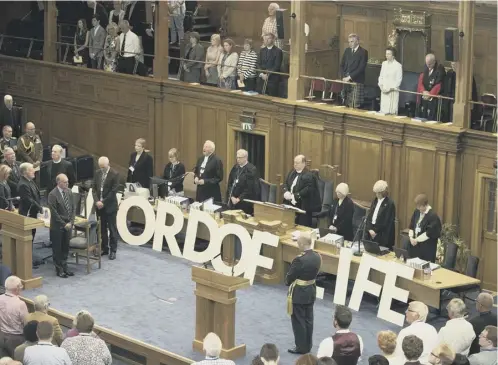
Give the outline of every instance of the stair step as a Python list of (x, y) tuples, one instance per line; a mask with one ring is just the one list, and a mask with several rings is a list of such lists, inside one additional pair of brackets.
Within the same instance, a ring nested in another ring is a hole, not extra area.
[(197, 23), (192, 27), (195, 29), (202, 29), (202, 30), (210, 28), (216, 29), (216, 27), (210, 24), (197, 24)]
[(195, 15), (194, 20), (197, 24), (209, 24), (209, 17), (207, 16), (196, 16)]

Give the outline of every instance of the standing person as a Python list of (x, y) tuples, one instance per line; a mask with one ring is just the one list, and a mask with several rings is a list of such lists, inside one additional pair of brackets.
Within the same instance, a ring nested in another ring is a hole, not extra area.
[(237, 67), (239, 80), (244, 83), (243, 91), (255, 91), (256, 87), (256, 75), (257, 77), (256, 67), (258, 59), (257, 53), (253, 50), (252, 45), (252, 39), (244, 39), (244, 50), (240, 53)]
[(129, 74), (134, 74), (135, 70), (135, 66), (142, 51), (139, 38), (135, 33), (130, 30), (130, 26), (127, 20), (122, 20), (119, 25), (121, 32), (119, 36), (118, 55), (117, 72)]
[(69, 180), (65, 174), (59, 174), (56, 178), (57, 186), (48, 194), (48, 203), (51, 214), (50, 225), (50, 237), (52, 242), (53, 258), (57, 276), (62, 278), (66, 278), (70, 276), (74, 276), (74, 273), (68, 270), (67, 260), (69, 249), (69, 242), (72, 235), (72, 228), (74, 223), (75, 213), (75, 208), (71, 190), (68, 187)]
[(73, 62), (78, 66), (86, 67), (88, 63), (89, 57), (88, 58), (89, 53), (88, 51), (89, 35), (87, 27), (87, 23), (85, 19), (79, 19), (77, 23), (77, 28), (74, 37), (74, 56), (77, 58), (81, 57), (81, 62), (74, 62), (75, 60), (73, 57)]
[(99, 169), (95, 172), (94, 176), (92, 193), (97, 210), (97, 215), (100, 219), (101, 223), (101, 229), (100, 227), (102, 245), (101, 250), (101, 255), (109, 255), (110, 260), (116, 259), (117, 244), (118, 236), (116, 221), (118, 206), (116, 194), (119, 187), (119, 174), (115, 171), (111, 169), (108, 158), (102, 155), (98, 161)]
[(10, 188), (12, 197), (18, 197), (18, 184), (20, 180), (21, 176), (20, 167), (20, 163), (16, 161), (16, 156), (14, 150), (11, 148), (6, 148), (4, 151), (4, 161), (3, 163), (11, 169), (11, 173), (9, 174), (7, 182)]
[[(476, 306), (477, 314), (473, 317), (469, 319), (469, 323), (473, 326), (474, 331), (476, 335), (482, 333), (486, 326), (491, 325), (497, 325), (497, 315), (493, 311), (494, 297), (490, 294), (485, 292), (481, 292), (476, 299)], [(474, 339), (469, 351), (469, 355), (471, 355), (480, 352), (479, 336)]]
[(139, 183), (142, 187), (146, 188), (150, 188), (150, 179), (153, 175), (153, 158), (145, 150), (146, 141), (142, 138), (140, 138), (135, 141), (135, 152), (132, 153), (130, 157), (128, 172), (127, 177), (127, 182), (132, 183)]
[(23, 343), (25, 339), (23, 335), (24, 325), (24, 319), (28, 313), (26, 303), (19, 298), (23, 287), (21, 279), (16, 276), (9, 276), (5, 281), (5, 294), (0, 295), (0, 357), (5, 355), (8, 356), (13, 357), (15, 348)]
[(252, 163), (248, 162), (248, 151), (241, 149), (237, 151), (236, 158), (237, 162), (233, 167), (230, 172), (228, 180), (227, 199), (228, 206), (232, 209), (240, 209), (249, 214), (253, 215), (253, 203), (244, 202), (245, 199), (254, 200), (258, 200), (257, 195), (259, 181), (259, 177), (257, 169)]
[(284, 195), (284, 204), (291, 205), (307, 212), (303, 214), (297, 214), (296, 219), (296, 224), (311, 227), (312, 223), (312, 216), (313, 212), (318, 212), (321, 208), (321, 203), (316, 178), (306, 167), (306, 159), (304, 155), (299, 155), (294, 158), (294, 168), (287, 176), (283, 185)]
[(17, 146), (17, 151), (20, 162), (28, 162), (32, 164), (34, 168), (39, 168), (41, 164), (43, 157), (43, 147), (41, 139), (36, 133), (36, 128), (34, 123), (28, 122), (25, 127), (25, 131), (26, 133), (19, 138)]
[(168, 5), (170, 16), (171, 41), (170, 44), (172, 45), (177, 43), (181, 44), (184, 38), (184, 23), (186, 8), (184, 0), (168, 0)]
[(191, 32), (189, 38), (189, 42), (186, 46), (184, 60), (182, 60), (181, 66), (183, 74), (183, 81), (191, 83), (199, 83), (200, 81), (201, 71), (203, 67), (204, 51), (203, 45), (199, 44), (200, 40), (200, 35), (196, 32)]
[(208, 140), (204, 143), (203, 150), (203, 156), (198, 159), (194, 172), (195, 174), (194, 182), (197, 186), (196, 199), (197, 202), (202, 202), (211, 198), (213, 198), (214, 204), (221, 204), (222, 200), (221, 196), (220, 183), (223, 179), (223, 164), (220, 158), (215, 155), (215, 145), (212, 141)]
[[(38, 213), (43, 214), (43, 209), (41, 203), (41, 198), (39, 189), (34, 180), (35, 174), (33, 164), (25, 162), (20, 165), (21, 177), (18, 186), (18, 192), (20, 197), (19, 210), (20, 215), (33, 218), (37, 218)], [(32, 230), (32, 238), (34, 239), (36, 232), (36, 228)]]
[(100, 25), (100, 18), (98, 14), (95, 14), (92, 19), (92, 23), (93, 27), (89, 32), (89, 51), (91, 63), (91, 67), (94, 69), (103, 69), (103, 61), (104, 49), (105, 41), (107, 34), (106, 30)]
[(119, 40), (118, 33), (119, 29), (116, 23), (112, 22), (108, 24), (107, 30), (108, 34), (105, 40), (104, 51), (104, 70), (110, 72), (115, 72), (117, 63), (117, 45), (119, 44)]
[(409, 227), (409, 240), (410, 244), (406, 247), (410, 258), (417, 257), (425, 261), (436, 262), (437, 241), (441, 235), (441, 230), (442, 228), (440, 219), (429, 204), (427, 196), (424, 194), (418, 194), (415, 199), (416, 208), (412, 216)]
[(168, 188), (176, 194), (183, 194), (183, 177), (181, 177), (185, 175), (185, 168), (184, 164), (179, 161), (178, 154), (178, 150), (175, 148), (171, 148), (168, 153), (169, 163), (165, 167), (163, 174), (163, 179), (168, 180)]
[(271, 34), (275, 35), (275, 46), (281, 49), (282, 47), (282, 40), (278, 38), (278, 30), (276, 16), (277, 11), (280, 9), (279, 5), (276, 3), (270, 3), (268, 9), (268, 17), (264, 21), (262, 28), (262, 32), (261, 36), (263, 39), (266, 35)]
[(418, 81), (417, 92), (422, 93), (423, 94), (421, 100), (419, 95), (417, 95), (417, 100), (420, 104), (420, 108), (418, 115), (423, 118), (430, 120), (436, 120), (437, 117), (438, 101), (434, 96), (441, 94), (446, 73), (443, 65), (438, 62), (437, 61), (434, 54), (430, 53), (425, 56), (425, 65), (423, 73), (420, 74)]
[(336, 188), (336, 197), (333, 201), (328, 212), (326, 211), (315, 216), (318, 218), (324, 217), (328, 215), (330, 223), (329, 229), (333, 231), (337, 234), (343, 236), (344, 240), (353, 241), (354, 236), (353, 231), (353, 225), (352, 221), (354, 213), (354, 204), (352, 200), (349, 196), (349, 186), (345, 183), (339, 183)]
[(374, 185), (373, 190), (376, 196), (371, 205), (367, 216), (366, 223), (365, 234), (364, 239), (376, 242), (381, 246), (386, 247), (391, 249), (394, 245), (395, 237), (395, 219), (396, 213), (394, 201), (388, 196), (388, 183), (382, 180), (378, 180)]
[(401, 85), (403, 74), (402, 66), (395, 58), (396, 55), (394, 47), (388, 47), (385, 52), (386, 61), (383, 61), (378, 81), (378, 85), (381, 91), (380, 113), (397, 115), (399, 100), (399, 91), (397, 91)]
[(13, 170), (9, 166), (2, 164), (4, 165), (0, 165), (0, 209), (6, 209), (4, 210), (14, 211), (14, 206), (12, 200), (11, 191), (10, 187), (8, 183), (9, 176)]
[[(265, 73), (258, 71), (259, 73), (256, 83), (257, 83), (257, 92), (261, 94), (265, 93), (271, 96), (278, 96), (278, 91), (280, 79), (280, 75), (271, 72), (280, 72), (283, 54), (281, 49), (275, 45), (275, 35), (270, 33), (264, 36), (264, 43), (265, 47), (261, 49), (258, 58), (257, 69), (260, 70), (269, 71)], [(266, 82), (266, 89), (264, 92), (265, 86)]]
[(312, 243), (310, 234), (302, 232), (297, 242), (299, 248), (302, 253), (293, 260), (285, 279), (285, 284), (289, 287), (287, 301), (287, 312), (291, 317), (292, 325), (295, 341), (295, 346), (287, 351), (294, 354), (304, 354), (310, 352), (312, 346), (313, 324), (313, 307), (316, 297), (316, 277), (320, 269), (322, 260), (320, 255), (312, 250)]
[(5, 125), (2, 129), (2, 137), (0, 140), (0, 155), (3, 161), (3, 153), (6, 148), (12, 148), (15, 152), (17, 149), (17, 138), (12, 136), (13, 131), (11, 126), (9, 125)]
[(213, 34), (211, 37), (211, 45), (207, 48), (204, 69), (206, 77), (206, 84), (217, 85), (219, 80), (218, 71), (218, 63), (221, 56), (223, 52), (223, 48), (221, 45), (221, 39), (219, 34)]
[(45, 295), (38, 295), (33, 299), (34, 312), (28, 314), (25, 318), (25, 323), (28, 323), (34, 321), (38, 323), (44, 321), (52, 322), (54, 329), (53, 344), (59, 346), (60, 346), (63, 340), (64, 335), (61, 328), (57, 318), (48, 314), (50, 303), (48, 297)]
[(54, 145), (52, 148), (52, 160), (47, 162), (47, 174), (50, 180), (49, 184), (47, 187), (48, 192), (52, 191), (57, 185), (56, 179), (59, 174), (65, 174), (69, 181), (68, 186), (70, 190), (76, 182), (76, 178), (74, 170), (72, 163), (62, 158), (63, 148), (59, 145)]
[(19, 137), (21, 133), (22, 127), (25, 122), (26, 113), (24, 113), (22, 107), (15, 105), (13, 99), (12, 95), (4, 95), (4, 101), (0, 108), (0, 129), (4, 126), (8, 125), (12, 127), (13, 134), (15, 137)]
[(235, 51), (235, 43), (230, 39), (225, 39), (223, 43), (224, 51), (220, 57), (218, 67), (218, 71), (219, 79), (218, 86), (221, 88), (235, 90), (236, 86), (237, 71), (238, 55)]
[(368, 58), (368, 52), (359, 45), (360, 38), (357, 34), (353, 33), (348, 36), (349, 47), (345, 49), (340, 66), (342, 78), (342, 81), (356, 83), (356, 85), (344, 85), (343, 92), (342, 92), (345, 103), (348, 107), (359, 108), (363, 104), (364, 94), (365, 71), (366, 69)]
[(110, 11), (108, 20), (110, 25), (112, 23), (118, 24), (124, 19), (125, 13), (121, 6), (121, 1), (117, 0), (119, 1), (113, 1), (113, 5), (114, 9)]

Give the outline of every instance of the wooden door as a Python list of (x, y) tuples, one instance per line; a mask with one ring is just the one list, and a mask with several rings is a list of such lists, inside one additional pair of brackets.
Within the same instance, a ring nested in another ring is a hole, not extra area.
[(482, 288), (497, 291), (497, 269), (496, 265), (497, 251), (497, 179), (485, 178), (481, 180), (483, 184), (483, 195), (481, 201), (483, 205), (483, 213), (481, 221), (480, 263), (479, 277), (482, 282)]

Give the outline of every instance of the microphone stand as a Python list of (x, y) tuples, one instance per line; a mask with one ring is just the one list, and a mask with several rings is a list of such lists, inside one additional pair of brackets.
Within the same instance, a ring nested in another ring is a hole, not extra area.
[[(365, 215), (362, 219), (362, 220), (359, 226), (356, 231), (355, 235), (353, 239), (353, 245), (356, 240), (357, 240), (358, 244), (358, 249), (355, 253), (354, 251), (354, 256), (362, 257), (361, 247), (360, 245), (362, 240), (364, 236), (364, 232), (366, 228), (366, 224), (367, 216)], [(359, 236), (360, 232), (361, 234), (361, 239)]]

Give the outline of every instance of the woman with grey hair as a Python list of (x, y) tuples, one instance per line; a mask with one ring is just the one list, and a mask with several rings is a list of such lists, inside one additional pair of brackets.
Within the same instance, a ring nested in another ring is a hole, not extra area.
[(337, 234), (343, 236), (346, 241), (353, 241), (354, 235), (353, 230), (353, 226), (354, 204), (352, 200), (349, 196), (349, 186), (345, 183), (339, 183), (336, 188), (336, 197), (332, 202), (329, 211), (321, 212), (314, 216), (318, 218), (329, 216), (329, 229), (333, 231)]
[(476, 335), (472, 326), (465, 318), (468, 312), (465, 303), (460, 298), (453, 298), (446, 307), (447, 308), (449, 320), (446, 322), (445, 326), (440, 329), (438, 335), (439, 344), (445, 343), (449, 345), (457, 354), (461, 354), (465, 356), (469, 354), (470, 347)]
[[(78, 322), (80, 317), (87, 316), (91, 316), (90, 312), (89, 312), (85, 310), (80, 310), (73, 319), (72, 328), (68, 330), (66, 334), (66, 338), (77, 336), (79, 335), (79, 331), (77, 328), (77, 324)], [(93, 337), (97, 337), (98, 339), (98, 335), (94, 332), (92, 330), (91, 334)]]
[(276, 17), (276, 13), (280, 6), (276, 3), (270, 3), (268, 8), (268, 12), (269, 16), (265, 20), (262, 27), (262, 33), (261, 38), (268, 34), (273, 34), (275, 38), (275, 43), (273, 44), (279, 48), (282, 48), (282, 43), (281, 39), (278, 39), (277, 24)]
[(374, 185), (373, 190), (375, 196), (367, 216), (364, 239), (376, 242), (381, 246), (391, 249), (394, 245), (395, 237), (395, 219), (396, 211), (394, 202), (388, 195), (388, 183), (382, 180), (378, 180)]
[(111, 21), (107, 27), (108, 34), (106, 37), (104, 45), (104, 70), (110, 72), (116, 72), (117, 57), (119, 40), (117, 39), (118, 35), (119, 28), (117, 24)]

